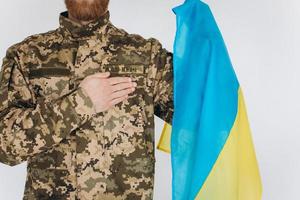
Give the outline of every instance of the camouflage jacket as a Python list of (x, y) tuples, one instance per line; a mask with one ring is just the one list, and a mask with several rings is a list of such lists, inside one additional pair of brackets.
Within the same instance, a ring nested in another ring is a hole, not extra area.
[[(81, 25), (69, 19), (67, 11), (60, 13), (59, 19), (60, 25), (57, 29), (27, 37), (22, 41), (8, 48), (1, 70), (0, 83), (0, 162), (12, 166), (27, 161), (27, 176), (23, 199), (56, 199), (99, 199), (103, 200), (124, 199), (153, 199), (153, 193), (155, 156), (154, 129), (154, 114), (167, 122), (171, 123), (173, 108), (173, 91), (172, 54), (164, 48), (156, 38), (150, 38), (146, 39), (137, 34), (129, 34), (124, 30), (113, 25), (110, 20), (109, 10), (104, 16), (86, 25)], [(83, 78), (94, 73), (110, 71), (112, 76), (128, 76), (138, 83), (135, 91), (129, 94), (129, 98), (117, 104), (105, 111), (94, 114), (94, 109), (91, 99), (78, 85)]]

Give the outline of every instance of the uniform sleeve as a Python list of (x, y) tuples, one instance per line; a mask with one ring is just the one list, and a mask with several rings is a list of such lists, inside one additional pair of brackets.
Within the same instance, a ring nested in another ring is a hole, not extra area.
[(172, 123), (173, 112), (174, 108), (173, 101), (173, 54), (162, 47), (161, 43), (157, 40), (152, 38), (152, 57), (154, 68), (156, 72), (154, 80), (153, 90), (154, 100), (154, 114), (166, 122), (171, 125)]
[(72, 91), (68, 94), (54, 101), (50, 102), (41, 97), (36, 98), (29, 84), (28, 78), (22, 70), (16, 57), (9, 48), (3, 62), (0, 74), (0, 162), (11, 166), (16, 165), (27, 160), (32, 157), (55, 146), (67, 136), (91, 117), (94, 113), (94, 107), (91, 100), (82, 88), (78, 88)]

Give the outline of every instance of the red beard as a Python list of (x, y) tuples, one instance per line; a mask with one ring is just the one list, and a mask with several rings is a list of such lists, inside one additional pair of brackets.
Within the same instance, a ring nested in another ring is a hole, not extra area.
[(109, 0), (65, 0), (65, 3), (68, 10), (68, 13), (78, 20), (83, 21), (89, 21), (94, 20), (102, 16), (106, 11), (108, 6)]

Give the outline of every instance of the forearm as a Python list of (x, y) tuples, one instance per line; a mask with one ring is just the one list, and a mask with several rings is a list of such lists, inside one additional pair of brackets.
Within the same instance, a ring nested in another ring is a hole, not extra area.
[(173, 54), (165, 49), (158, 40), (154, 39), (152, 42), (152, 52), (153, 56), (152, 64), (155, 69), (154, 71), (156, 72), (154, 81), (153, 82), (153, 89), (154, 107), (154, 111), (155, 115), (166, 122), (171, 125), (172, 124), (172, 120), (174, 109), (173, 96), (173, 84), (174, 80), (173, 69)]
[(51, 148), (58, 144), (72, 132), (89, 119), (94, 112), (94, 108), (90, 99), (81, 88), (80, 88), (54, 102), (46, 102), (41, 99), (37, 100), (36, 104), (31, 107), (6, 106), (0, 113), (0, 162), (10, 165), (15, 165), (22, 162), (35, 155)]

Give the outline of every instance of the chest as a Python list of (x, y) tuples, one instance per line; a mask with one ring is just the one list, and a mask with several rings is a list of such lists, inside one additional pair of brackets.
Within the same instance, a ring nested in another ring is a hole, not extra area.
[[(84, 78), (95, 73), (109, 71), (112, 77), (131, 77), (137, 84), (136, 90), (132, 93), (130, 93), (128, 98), (110, 108), (105, 113), (105, 124), (113, 126), (116, 124), (128, 124), (132, 127), (124, 126), (125, 129), (132, 130), (138, 129), (141, 133), (145, 127), (153, 126), (153, 94), (151, 85), (153, 82), (153, 72), (150, 62), (151, 53), (148, 44), (140, 45), (129, 45), (118, 42), (113, 42), (105, 41), (101, 42), (93, 40), (81, 41), (66, 42), (58, 44), (53, 48), (43, 49), (38, 48), (26, 59), (29, 72), (29, 78), (30, 84), (37, 97), (44, 98), (49, 101), (62, 98), (76, 88)], [(97, 122), (102, 119), (92, 119), (90, 130), (93, 126), (96, 130), (102, 124)], [(112, 128), (108, 127), (108, 130)]]
[(143, 48), (139, 47), (134, 48), (123, 45), (114, 45), (107, 42), (97, 42), (93, 40), (88, 41), (76, 41), (60, 44), (55, 48), (37, 52), (33, 52), (25, 64), (28, 66), (29, 72), (29, 80), (37, 96), (46, 98), (48, 100), (56, 99), (66, 94), (78, 86), (81, 81), (86, 77), (95, 73), (109, 71), (112, 77), (116, 76), (131, 77), (137, 84), (137, 90), (134, 94), (151, 93), (151, 75), (149, 51), (145, 51), (146, 47)]

